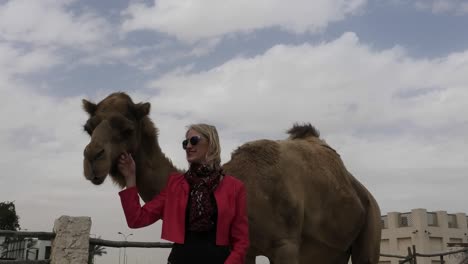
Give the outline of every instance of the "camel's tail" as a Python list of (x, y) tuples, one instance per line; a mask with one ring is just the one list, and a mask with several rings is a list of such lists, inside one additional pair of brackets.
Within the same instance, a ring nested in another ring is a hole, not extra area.
[(290, 136), (288, 137), (291, 139), (303, 139), (309, 137), (315, 137), (319, 138), (320, 134), (318, 130), (313, 126), (309, 123), (300, 125), (300, 124), (295, 123), (292, 128), (287, 131), (287, 132)]

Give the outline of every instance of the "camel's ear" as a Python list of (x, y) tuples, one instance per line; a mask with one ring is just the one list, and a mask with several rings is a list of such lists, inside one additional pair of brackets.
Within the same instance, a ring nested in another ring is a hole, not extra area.
[(83, 99), (82, 101), (82, 105), (84, 110), (85, 111), (91, 115), (91, 116), (94, 115), (95, 111), (97, 110), (97, 106), (96, 104), (86, 100), (87, 99)]
[(150, 111), (150, 103), (139, 103), (135, 105), (135, 115), (137, 119), (140, 119), (148, 115), (149, 115)]

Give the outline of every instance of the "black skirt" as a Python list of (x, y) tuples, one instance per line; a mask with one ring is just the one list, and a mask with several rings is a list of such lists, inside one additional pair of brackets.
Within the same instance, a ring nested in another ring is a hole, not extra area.
[(185, 244), (180, 244), (174, 243), (168, 259), (168, 264), (223, 264), (229, 255), (230, 254), (230, 250), (229, 246), (217, 246), (215, 243), (215, 232), (202, 232), (198, 233), (194, 232), (186, 232)]

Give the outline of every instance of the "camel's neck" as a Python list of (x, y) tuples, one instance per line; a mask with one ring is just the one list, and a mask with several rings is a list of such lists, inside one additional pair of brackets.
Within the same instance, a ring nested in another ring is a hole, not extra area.
[(142, 131), (138, 149), (135, 154), (136, 172), (137, 187), (141, 196), (144, 201), (150, 200), (164, 188), (168, 177), (171, 172), (179, 171), (172, 163), (162, 152), (157, 140), (157, 131), (151, 123), (143, 123), (141, 127)]

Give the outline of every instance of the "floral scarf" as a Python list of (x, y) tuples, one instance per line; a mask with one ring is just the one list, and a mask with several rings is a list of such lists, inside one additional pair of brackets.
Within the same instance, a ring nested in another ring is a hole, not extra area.
[(215, 206), (211, 200), (211, 195), (218, 185), (221, 177), (223, 173), (221, 169), (216, 169), (206, 165), (193, 164), (184, 175), (190, 187), (190, 197), (188, 223), (188, 230), (197, 232), (210, 230), (214, 225), (211, 218), (215, 211)]

